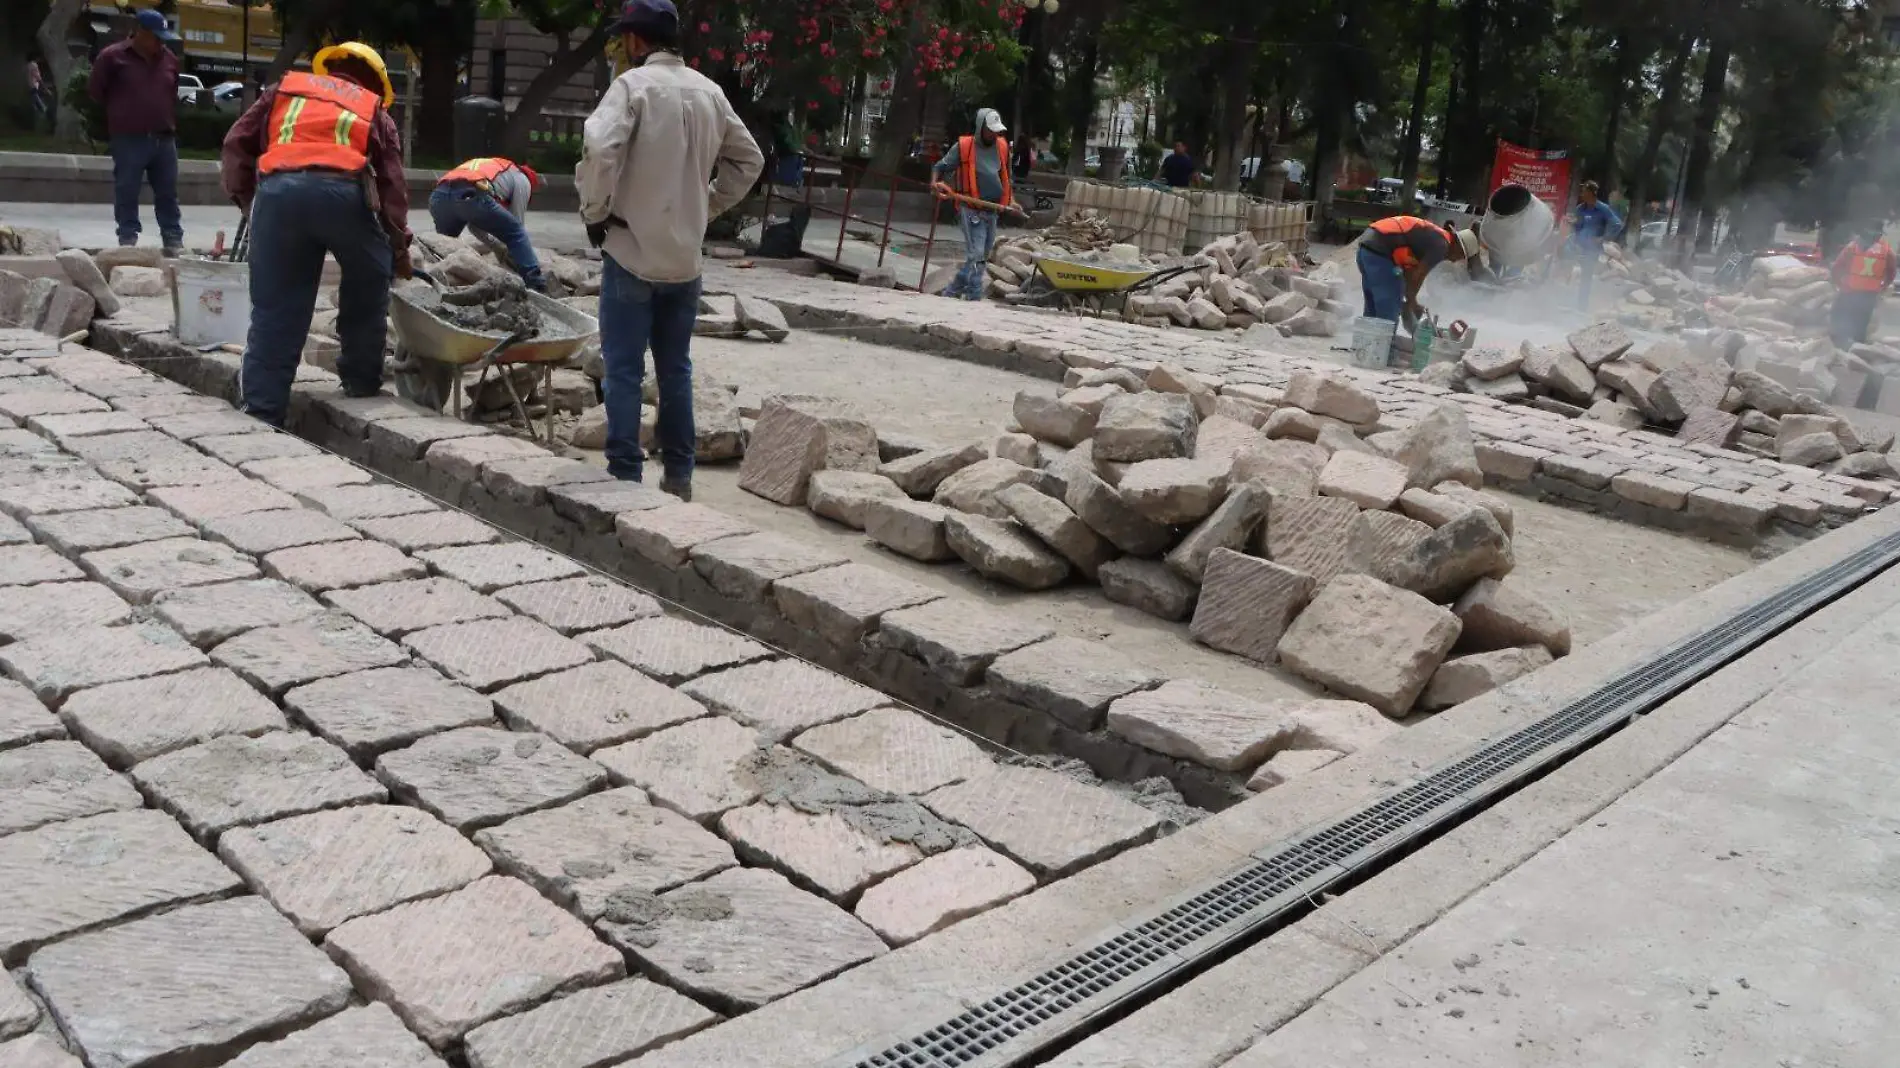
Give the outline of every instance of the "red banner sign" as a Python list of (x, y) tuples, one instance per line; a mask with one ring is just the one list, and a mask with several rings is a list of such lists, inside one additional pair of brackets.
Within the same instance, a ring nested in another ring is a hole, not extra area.
[(1564, 217), (1568, 210), (1571, 164), (1567, 150), (1539, 151), (1512, 144), (1499, 139), (1490, 188), (1491, 193), (1508, 182), (1523, 185), (1537, 197), (1547, 203), (1558, 218)]

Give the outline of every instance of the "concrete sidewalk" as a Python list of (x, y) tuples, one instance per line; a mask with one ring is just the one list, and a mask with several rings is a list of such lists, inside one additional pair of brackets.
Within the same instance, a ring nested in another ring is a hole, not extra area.
[[(71, 204), (0, 201), (0, 222), (59, 230), (64, 244), (69, 247), (99, 248), (117, 245), (112, 207), (109, 203)], [(550, 209), (545, 211), (531, 210), (526, 223), (537, 246), (554, 250), (586, 248), (585, 227), (575, 211)], [(214, 232), (223, 228), (229, 241), (235, 234), (240, 215), (234, 206), (227, 204), (212, 206), (184, 205), (181, 209), (187, 246), (206, 250), (212, 245)], [(148, 197), (141, 207), (142, 243), (156, 247), (159, 235)], [(412, 199), (410, 227), (413, 232), (433, 232), (424, 200)]]
[(1892, 694), (1900, 680), (1900, 611), (1889, 608), (1784, 682), (1658, 774), (1323, 997), (1318, 1003), (1229, 1063), (1226, 1068), (1409, 1068), (1428, 1065), (1753, 1066), (1890, 1066), (1900, 1033), (1900, 983), (1892, 963), (1900, 951), (1900, 728), (1892, 714)]

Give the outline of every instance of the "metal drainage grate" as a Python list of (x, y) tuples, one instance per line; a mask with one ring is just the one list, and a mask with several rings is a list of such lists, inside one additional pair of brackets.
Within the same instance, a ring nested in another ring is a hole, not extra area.
[(924, 1033), (873, 1052), (855, 1051), (832, 1063), (851, 1068), (960, 1068), (978, 1063), (1014, 1064), (1113, 1011), (1128, 1007), (1151, 991), (1310, 900), (1315, 893), (1403, 846), (1441, 829), (1455, 816), (1558, 762), (1693, 685), (1735, 658), (1900, 559), (1900, 534), (1888, 536), (1780, 590), (1516, 732), (1507, 735), (1355, 812), (1256, 859), (1162, 913), (1100, 941), (1093, 946)]

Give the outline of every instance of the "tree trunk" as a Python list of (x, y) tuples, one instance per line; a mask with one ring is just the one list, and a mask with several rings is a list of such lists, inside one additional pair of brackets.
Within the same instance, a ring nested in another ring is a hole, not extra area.
[(1399, 204), (1406, 205), (1414, 204), (1417, 191), (1423, 124), (1435, 50), (1435, 24), (1437, 19), (1439, 0), (1423, 0), (1418, 28), (1419, 46), (1417, 69), (1407, 127), (1400, 163), (1399, 176), (1403, 183), (1399, 196)]
[[(1712, 159), (1715, 128), (1719, 120), (1731, 49), (1730, 28), (1724, 22), (1725, 12), (1718, 8), (1712, 11), (1709, 51), (1706, 58), (1686, 174), (1681, 217), (1694, 239), (1693, 252), (1708, 252), (1710, 247), (1709, 235), (1699, 224), (1704, 213), (1708, 170)], [(1679, 268), (1686, 271), (1692, 258), (1688, 240), (1683, 240), (1679, 254)]]
[[(38, 28), (36, 38), (49, 69), (48, 73), (55, 102), (55, 136), (62, 141), (78, 141), (85, 135), (80, 114), (65, 103), (64, 97), (74, 64), (66, 41), (73, 22), (83, 6), (82, 0), (54, 0)], [(8, 77), (16, 73), (9, 69)]]
[(1214, 185), (1218, 190), (1231, 191), (1239, 189), (1241, 164), (1248, 127), (1246, 111), (1251, 85), (1251, 65), (1257, 49), (1235, 25), (1232, 37), (1223, 46), (1221, 65), (1221, 110), (1219, 138), (1215, 154)]
[(1081, 176), (1085, 174), (1088, 141), (1095, 105), (1095, 82), (1099, 65), (1099, 25), (1091, 23), (1083, 26), (1084, 43), (1081, 55), (1073, 69), (1068, 72), (1071, 150), (1066, 170), (1070, 176)]
[(1484, 38), (1488, 28), (1486, 0), (1463, 0), (1462, 51), (1460, 78), (1465, 97), (1455, 114), (1459, 117), (1461, 133), (1457, 141), (1458, 158), (1463, 174), (1456, 187), (1466, 191), (1465, 198), (1475, 206), (1483, 203), (1488, 192), (1488, 159), (1493, 155), (1486, 143), (1489, 132), (1487, 116), (1482, 106), (1484, 80), (1482, 62)]
[(1646, 216), (1649, 181), (1658, 162), (1663, 141), (1674, 124), (1686, 70), (1696, 39), (1695, 31), (1687, 31), (1681, 35), (1662, 83), (1663, 92), (1655, 108), (1631, 185), (1628, 228), (1639, 248), (1641, 228)]
[(1449, 73), (1446, 107), (1441, 126), (1442, 136), (1437, 158), (1438, 178), (1436, 185), (1436, 195), (1442, 200), (1450, 195), (1452, 166), (1460, 157), (1454, 156), (1452, 143), (1455, 129), (1455, 118), (1458, 114), (1461, 84), (1460, 65), (1454, 57)]
[(925, 35), (925, 19), (914, 19), (902, 58), (892, 77), (892, 89), (885, 119), (879, 130), (874, 147), (871, 165), (874, 170), (895, 174), (908, 155), (909, 143), (921, 127), (923, 89), (917, 85), (918, 75), (915, 57)]
[(570, 47), (565, 34), (556, 35), (556, 51), (546, 66), (539, 70), (523, 92), (514, 110), (508, 117), (503, 134), (503, 151), (513, 159), (526, 153), (530, 135), (545, 105), (559, 88), (603, 54), (609, 37), (609, 21), (603, 20), (578, 46)]
[(1322, 76), (1315, 114), (1316, 133), (1313, 184), (1316, 217), (1327, 217), (1334, 196), (1343, 144), (1344, 127), (1349, 106), (1347, 83), (1347, 53), (1357, 41), (1349, 0), (1338, 0), (1332, 7), (1338, 27), (1332, 48), (1333, 55)]
[(1609, 111), (1602, 152), (1595, 164), (1603, 196), (1608, 198), (1617, 181), (1617, 145), (1630, 75), (1629, 69), (1635, 58), (1635, 50), (1630, 47), (1627, 32), (1618, 31), (1612, 45), (1613, 52), (1609, 83), (1606, 89), (1606, 101)]
[(420, 75), (420, 104), (417, 125), (420, 132), (415, 148), (422, 153), (445, 158), (454, 152), (453, 129), (461, 35), (455, 19), (444, 18), (429, 21), (419, 49), (418, 71), (410, 71), (411, 78)]

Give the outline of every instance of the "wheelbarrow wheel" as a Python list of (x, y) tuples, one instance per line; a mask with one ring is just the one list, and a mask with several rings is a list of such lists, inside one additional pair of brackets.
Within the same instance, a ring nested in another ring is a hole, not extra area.
[(453, 390), (459, 386), (461, 368), (457, 365), (418, 357), (404, 351), (399, 351), (393, 367), (398, 395), (405, 399), (435, 411), (442, 411), (451, 399)]

